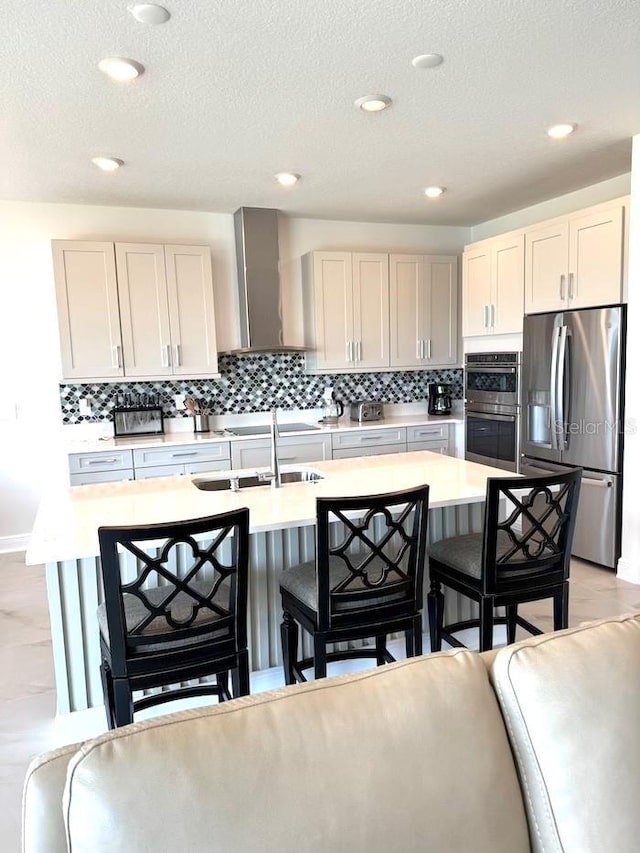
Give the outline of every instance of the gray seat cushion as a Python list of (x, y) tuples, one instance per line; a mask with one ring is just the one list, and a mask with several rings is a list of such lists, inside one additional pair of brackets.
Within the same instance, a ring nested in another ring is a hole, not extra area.
[[(284, 571), (280, 576), (280, 589), (288, 592), (313, 611), (317, 611), (317, 597), (316, 568), (315, 561), (309, 561)], [(350, 573), (343, 560), (338, 557), (330, 557), (329, 585), (330, 589), (348, 577)], [(397, 592), (386, 595), (381, 594), (385, 587), (380, 587), (370, 590), (376, 604), (388, 603), (404, 599), (406, 594), (402, 592)], [(374, 558), (368, 566), (369, 573), (375, 577), (386, 566), (380, 558)], [(357, 578), (347, 589), (351, 592), (355, 592), (369, 589)], [(339, 609), (346, 610), (360, 608), (364, 605), (360, 603), (344, 603)], [(400, 578), (392, 572), (390, 582)]]
[[(483, 533), (474, 533), (440, 540), (430, 545), (429, 550), (429, 557), (476, 579), (480, 579), (482, 566), (482, 555)], [(497, 547), (498, 556), (502, 555), (511, 547), (512, 543), (507, 533), (498, 530)]]
[[(157, 636), (160, 643), (144, 645), (145, 651), (150, 651), (187, 646), (193, 643), (194, 639), (171, 640), (171, 628), (163, 617), (157, 617), (144, 630), (141, 636)], [(131, 633), (150, 613), (136, 596), (125, 593), (123, 597), (124, 601), (126, 628)], [(196, 601), (184, 592), (179, 592), (170, 604), (171, 617), (178, 622), (186, 621), (190, 617)], [(155, 588), (141, 590), (153, 605), (160, 605), (174, 588), (168, 585)], [(207, 608), (201, 607), (190, 627), (199, 627), (210, 623), (212, 627), (222, 618)], [(215, 599), (221, 607), (227, 609), (229, 601), (229, 579), (220, 584)], [(105, 640), (109, 641), (106, 607), (104, 603), (98, 607), (97, 614), (100, 631)], [(211, 591), (212, 581), (195, 581), (189, 585), (202, 596), (208, 596)], [(220, 635), (221, 631), (198, 636), (198, 642)]]

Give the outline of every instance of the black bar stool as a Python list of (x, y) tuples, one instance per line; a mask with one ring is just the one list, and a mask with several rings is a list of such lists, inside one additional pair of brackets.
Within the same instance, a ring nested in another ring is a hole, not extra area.
[[(464, 646), (452, 633), (470, 627), (480, 627), (480, 652), (493, 648), (493, 624), (507, 624), (507, 643), (514, 643), (517, 624), (534, 635), (542, 633), (540, 629), (517, 615), (518, 604), (553, 597), (554, 631), (568, 627), (569, 579), (571, 549), (581, 480), (581, 469), (569, 469), (567, 473), (527, 478), (488, 478), (483, 533), (451, 537), (431, 544), (429, 554), (430, 586), (428, 605), (431, 651), (440, 651), (443, 639), (452, 646)], [(479, 603), (479, 619), (443, 625), (444, 600), (442, 584)], [(506, 617), (495, 617), (494, 610), (498, 606), (506, 606)], [(500, 520), (500, 504), (506, 502), (507, 518)]]
[[(377, 666), (394, 660), (386, 646), (387, 634), (405, 631), (407, 657), (422, 654), (422, 591), (428, 507), (428, 485), (416, 489), (366, 497), (317, 499), (316, 560), (296, 566), (282, 573), (280, 585), (284, 615), (281, 630), (285, 682), (306, 681), (303, 670), (314, 666), (316, 678), (326, 677), (327, 662), (352, 658), (376, 658)], [(314, 657), (298, 660), (298, 623), (313, 635)], [(376, 648), (327, 652), (327, 644), (375, 638)], [(336, 537), (335, 522), (342, 524), (343, 535)], [(332, 536), (341, 540), (332, 544)]]
[[(232, 673), (233, 695), (249, 694), (249, 676), (247, 642), (247, 608), (249, 529), (249, 509), (244, 509), (205, 518), (149, 526), (102, 527), (98, 530), (105, 599), (98, 609), (102, 661), (101, 670), (108, 725), (113, 728), (133, 722), (134, 712), (160, 703), (190, 696), (216, 694), (221, 702), (232, 697), (228, 689), (228, 672)], [(170, 686), (177, 686), (133, 700), (133, 691)], [(215, 683), (180, 686), (186, 682), (216, 675)], [(136, 575), (130, 582), (123, 579), (126, 573)], [(126, 559), (136, 567), (127, 573)]]

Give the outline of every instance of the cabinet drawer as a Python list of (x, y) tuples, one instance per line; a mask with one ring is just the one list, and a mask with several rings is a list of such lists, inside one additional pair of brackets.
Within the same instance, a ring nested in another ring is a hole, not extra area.
[(340, 459), (369, 456), (403, 453), (406, 451), (406, 443), (400, 444), (383, 444), (371, 446), (361, 446), (334, 450), (333, 455), (333, 459)]
[(221, 442), (193, 445), (181, 445), (169, 447), (153, 447), (134, 450), (133, 455), (133, 464), (136, 469), (144, 467), (177, 464), (186, 464), (196, 462), (207, 462), (230, 458), (230, 447), (229, 442)]
[(221, 460), (212, 460), (204, 462), (188, 462), (184, 464), (185, 474), (192, 474), (205, 473), (215, 471), (228, 471), (231, 467), (231, 463), (229, 459), (226, 458)]
[(332, 439), (332, 443), (335, 459), (335, 451), (350, 448), (362, 448), (368, 445), (402, 445), (403, 451), (406, 440), (406, 428), (386, 428), (384, 429), (360, 430), (354, 430), (342, 433), (333, 434)]
[[(131, 450), (115, 450), (102, 452), (73, 454), (69, 455), (69, 470), (71, 474), (77, 474), (101, 471), (131, 469), (133, 464)], [(119, 479), (125, 479), (124, 475)]]
[[(277, 443), (278, 461), (282, 465), (328, 460), (332, 458), (331, 443), (330, 435), (324, 436), (280, 436)], [(270, 466), (271, 462), (271, 446), (270, 439), (257, 438), (244, 441), (233, 442), (231, 448), (233, 469), (254, 468)]]
[(413, 426), (407, 427), (407, 443), (416, 442), (438, 440), (448, 440), (449, 436), (449, 424), (427, 424), (429, 425)]
[(449, 444), (448, 440), (426, 440), (422, 441), (407, 443), (407, 448), (408, 452), (421, 451), (429, 451), (445, 455), (449, 455)]
[(182, 464), (178, 464), (174, 465), (167, 465), (151, 466), (135, 469), (135, 479), (137, 480), (182, 475), (185, 473), (185, 466)]
[(71, 486), (91, 484), (114, 482), (129, 480), (134, 480), (134, 473), (132, 469), (118, 469), (120, 470), (108, 471), (84, 472), (70, 475), (70, 482)]

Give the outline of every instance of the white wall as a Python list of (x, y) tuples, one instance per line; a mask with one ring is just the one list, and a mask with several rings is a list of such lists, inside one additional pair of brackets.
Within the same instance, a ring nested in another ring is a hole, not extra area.
[(640, 336), (637, 332), (640, 328), (640, 135), (636, 135), (633, 140), (629, 234), (628, 297), (627, 310), (627, 365), (625, 399), (625, 419), (622, 542), (622, 553), (618, 565), (618, 577), (634, 583), (640, 583), (640, 502), (638, 498), (638, 478), (640, 471), (640, 399), (638, 393), (637, 367), (640, 363)]
[(471, 243), (514, 230), (593, 205), (630, 194), (631, 172), (610, 179), (511, 213), (496, 219), (477, 224), (471, 228)]
[[(59, 443), (60, 423), (59, 392), (60, 362), (50, 241), (54, 239), (99, 239), (148, 242), (160, 241), (211, 245), (219, 348), (226, 349), (239, 345), (233, 218), (230, 214), (56, 204), (0, 202), (0, 419), (0, 551), (22, 544), (32, 527), (39, 499), (48, 484), (66, 476), (66, 462)], [(281, 218), (281, 248), (284, 327), (292, 342), (302, 343), (302, 306), (299, 269), (301, 255), (313, 249), (338, 248), (447, 252), (458, 253), (469, 238), (469, 229), (320, 221)]]

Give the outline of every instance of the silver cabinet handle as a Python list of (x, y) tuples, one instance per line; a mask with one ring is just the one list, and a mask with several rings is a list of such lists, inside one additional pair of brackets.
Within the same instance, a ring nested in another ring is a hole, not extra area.
[(422, 341), (419, 339), (417, 339), (416, 346), (416, 358), (421, 360), (422, 356)]
[(102, 459), (91, 460), (87, 460), (86, 463), (87, 465), (110, 464), (115, 464), (119, 462), (119, 458), (100, 458)]
[(179, 458), (196, 456), (198, 455), (198, 451), (193, 451), (189, 452), (175, 452), (171, 454), (171, 458)]
[(175, 356), (174, 365), (176, 366), (180, 366), (182, 362), (181, 355), (181, 344), (176, 344), (174, 348)]
[(356, 359), (358, 362), (361, 361), (361, 341), (357, 341), (356, 344)]
[(490, 310), (491, 312), (490, 315), (491, 320), (490, 324), (491, 328), (495, 328), (495, 305), (491, 303)]
[(284, 463), (293, 463), (298, 461), (296, 456), (292, 456), (290, 457), (279, 457), (279, 462)]
[(431, 360), (432, 355), (431, 354), (431, 339), (427, 339), (427, 360)]
[(120, 345), (115, 345), (117, 346), (112, 347), (112, 366), (115, 368), (121, 368)]
[(350, 343), (348, 340), (346, 343), (346, 353), (345, 357), (347, 362), (351, 362), (350, 351), (351, 353)]
[(377, 435), (376, 437), (375, 435), (373, 436), (360, 437), (359, 440), (361, 442), (365, 442), (382, 440), (386, 437), (382, 435)]
[(483, 309), (483, 321), (484, 328), (488, 328), (488, 316), (489, 310), (488, 312), (489, 306), (484, 304)]
[(560, 299), (563, 300), (565, 299), (565, 287), (566, 277), (563, 273), (560, 277)]
[(568, 280), (568, 295), (571, 300), (574, 296), (574, 290), (573, 286), (574, 280), (574, 273), (569, 273)]
[(170, 345), (163, 345), (161, 348), (161, 352), (162, 366), (165, 367), (170, 367)]

